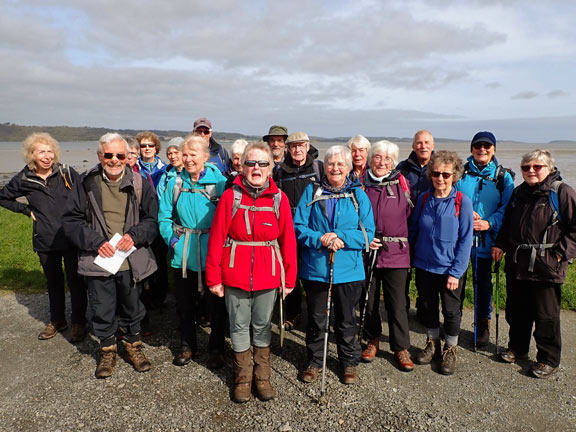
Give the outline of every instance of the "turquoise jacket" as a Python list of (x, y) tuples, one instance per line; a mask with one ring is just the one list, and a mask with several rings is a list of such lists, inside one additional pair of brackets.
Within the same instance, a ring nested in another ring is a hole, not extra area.
[[(177, 177), (173, 177), (168, 183), (165, 190), (160, 199), (158, 218), (160, 233), (171, 251), (171, 267), (176, 268), (182, 268), (184, 252), (186, 256), (186, 268), (196, 272), (204, 270), (208, 244), (208, 235), (214, 215), (217, 203), (216, 201), (211, 202), (206, 196), (201, 193), (182, 191), (174, 209), (173, 202), (174, 185)], [(224, 191), (226, 179), (214, 165), (206, 163), (204, 171), (199, 180), (193, 184), (188, 173), (185, 169), (180, 173), (183, 180), (183, 189), (194, 189), (200, 191), (205, 190), (207, 186), (214, 185), (216, 197), (220, 197)], [(186, 235), (182, 229), (178, 234), (175, 230), (178, 226), (189, 229), (205, 231), (201, 233), (189, 233), (187, 246), (185, 251)]]
[[(171, 165), (168, 165), (161, 177), (156, 187), (156, 191), (158, 196), (159, 202), (162, 198), (162, 196), (167, 188), (169, 183), (176, 177), (179, 173), (175, 167)], [(181, 172), (185, 171), (183, 168)], [(172, 183), (172, 187), (175, 185)]]
[(487, 220), (490, 224), (490, 230), (479, 233), (478, 257), (485, 258), (491, 258), (491, 248), (501, 227), (505, 211), (514, 190), (514, 182), (510, 173), (506, 172), (504, 178), (504, 182), (502, 194), (497, 188), (495, 180), (498, 163), (495, 158), (480, 170), (476, 164), (472, 156), (468, 158), (468, 173), (456, 184), (455, 188), (470, 198), (474, 212), (478, 213), (482, 220)]
[(329, 277), (328, 250), (322, 246), (320, 239), (325, 233), (334, 232), (343, 240), (345, 246), (336, 252), (335, 257), (333, 276), (333, 284), (345, 283), (364, 280), (365, 276), (362, 253), (366, 246), (365, 236), (360, 227), (359, 220), (363, 222), (369, 244), (374, 237), (375, 227), (372, 206), (368, 197), (361, 188), (361, 184), (357, 181), (352, 183), (347, 187), (345, 193), (354, 191), (359, 207), (358, 213), (351, 198), (341, 198), (337, 200), (320, 201), (308, 207), (312, 199), (314, 191), (314, 184), (308, 185), (299, 201), (294, 218), (295, 231), (298, 243), (302, 250), (298, 266), (298, 276), (304, 279), (329, 283)]

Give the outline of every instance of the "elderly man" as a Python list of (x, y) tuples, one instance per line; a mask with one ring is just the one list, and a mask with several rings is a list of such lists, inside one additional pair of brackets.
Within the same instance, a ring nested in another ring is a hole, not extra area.
[(195, 120), (193, 133), (200, 135), (209, 142), (210, 157), (208, 161), (216, 165), (221, 172), (226, 176), (232, 166), (232, 162), (226, 149), (213, 138), (213, 131), (211, 121), (204, 117), (202, 117)]
[(283, 162), (285, 155), (285, 150), (286, 140), (288, 136), (287, 128), (284, 126), (274, 125), (269, 128), (268, 134), (263, 136), (262, 141), (267, 142), (272, 152), (275, 164), (277, 166)]
[(432, 185), (426, 173), (427, 167), (434, 150), (434, 139), (431, 133), (426, 130), (420, 130), (414, 135), (412, 147), (412, 151), (407, 159), (399, 163), (397, 169), (409, 180), (411, 191), (411, 199), (414, 204), (417, 200), (418, 196), (422, 193), (426, 192)]
[[(141, 321), (145, 314), (144, 306), (139, 299), (141, 292), (141, 281), (155, 271), (157, 267), (149, 246), (155, 238), (158, 228), (156, 217), (158, 208), (153, 187), (147, 182), (134, 182), (134, 171), (126, 166), (129, 148), (125, 139), (117, 133), (108, 133), (101, 137), (98, 149), (99, 164), (84, 174), (74, 186), (73, 195), (69, 201), (63, 219), (63, 225), (66, 236), (76, 245), (79, 251), (78, 273), (86, 277), (94, 332), (100, 341), (101, 357), (95, 373), (97, 378), (106, 378), (112, 375), (117, 354), (116, 333), (118, 329), (122, 330), (127, 361), (139, 372), (149, 371), (151, 365), (142, 352), (142, 342), (140, 333)], [(110, 258), (121, 252), (130, 251), (134, 246), (135, 250), (121, 264), (117, 272), (112, 273), (96, 264), (95, 257)], [(110, 240), (117, 233), (122, 237), (114, 246)]]
[[(287, 137), (286, 144), (288, 151), (286, 156), (283, 161), (277, 166), (274, 172), (274, 180), (278, 187), (288, 196), (293, 216), (300, 199), (304, 191), (308, 185), (314, 182), (320, 182), (324, 171), (322, 162), (314, 159), (310, 152), (310, 141), (308, 135), (303, 132), (296, 132)], [(286, 297), (286, 321), (283, 323), (286, 330), (292, 330), (299, 321), (301, 313), (301, 305), (302, 297), (299, 283), (291, 295)]]

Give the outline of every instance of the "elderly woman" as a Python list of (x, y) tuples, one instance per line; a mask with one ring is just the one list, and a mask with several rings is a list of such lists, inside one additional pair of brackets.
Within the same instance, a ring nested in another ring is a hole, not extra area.
[[(254, 379), (257, 395), (262, 401), (275, 398), (275, 392), (270, 383), (270, 350), (272, 313), (278, 289), (285, 295), (294, 290), (296, 275), (296, 243), (289, 202), (285, 194), (278, 189), (271, 177), (274, 161), (269, 147), (264, 141), (248, 144), (241, 158), (242, 172), (236, 179), (233, 186), (224, 193), (217, 208), (210, 234), (206, 266), (207, 282), (212, 292), (220, 297), (224, 295), (230, 323), (230, 337), (234, 353), (235, 381), (233, 400), (240, 403), (248, 401), (251, 396), (251, 384)], [(253, 355), (249, 348), (254, 345)]]
[(137, 133), (136, 138), (140, 145), (140, 157), (138, 161), (141, 173), (145, 178), (147, 173), (152, 179), (155, 187), (157, 186), (160, 179), (166, 168), (166, 164), (164, 164), (158, 155), (161, 149), (161, 143), (159, 138), (154, 132), (147, 131)]
[[(461, 320), (461, 291), (463, 287), (459, 280), (467, 269), (472, 245), (473, 231), (473, 211), (470, 199), (454, 188), (454, 184), (460, 179), (463, 173), (463, 164), (455, 152), (437, 151), (431, 158), (427, 171), (432, 183), (432, 188), (419, 196), (410, 223), (409, 237), (412, 250), (412, 264), (416, 269), (416, 285), (420, 301), (421, 319), (426, 329), (427, 341), (424, 349), (417, 354), (415, 362), (419, 364), (428, 364), (435, 358), (442, 356), (441, 372), (446, 375), (453, 374), (456, 363), (456, 353)], [(444, 321), (445, 346), (443, 352), (440, 351), (439, 297), (441, 298)]]
[[(22, 151), (26, 165), (0, 192), (0, 205), (12, 211), (26, 215), (33, 219), (33, 247), (39, 257), (47, 282), (50, 312), (50, 321), (37, 338), (43, 340), (50, 339), (67, 328), (64, 274), (62, 268), (63, 260), (70, 292), (72, 311), (71, 321), (72, 326), (69, 340), (74, 343), (82, 341), (85, 336), (85, 314), (87, 305), (86, 288), (82, 279), (77, 272), (77, 251), (68, 241), (62, 229), (62, 216), (73, 185), (78, 181), (78, 175), (74, 169), (59, 163), (60, 151), (58, 142), (47, 133), (33, 133), (23, 142)], [(26, 197), (27, 203), (17, 201), (21, 197)]]
[(508, 254), (505, 264), (507, 297), (506, 306), (506, 319), (510, 327), (508, 349), (499, 355), (503, 361), (511, 363), (528, 357), (532, 328), (537, 348), (537, 363), (530, 369), (535, 378), (547, 378), (556, 371), (560, 363), (561, 351), (560, 307), (561, 297), (561, 286), (565, 279), (568, 262), (576, 256), (576, 194), (573, 188), (562, 181), (550, 152), (545, 150), (535, 150), (522, 156), (521, 167), (524, 182), (515, 189), (506, 211), (502, 226), (492, 249), (492, 257), (498, 262), (504, 253)]
[[(412, 371), (414, 366), (408, 351), (410, 344), (406, 282), (410, 265), (410, 250), (408, 242), (408, 218), (413, 207), (410, 197), (410, 186), (402, 174), (395, 168), (398, 162), (399, 150), (397, 145), (388, 141), (378, 141), (372, 145), (368, 155), (369, 166), (365, 179), (365, 191), (371, 201), (376, 225), (376, 235), (370, 246), (372, 254), (377, 254), (373, 272), (372, 285), (369, 289), (369, 298), (364, 321), (364, 338), (369, 342), (362, 354), (362, 361), (371, 362), (377, 354), (379, 347), (379, 339), (382, 333), (381, 317), (379, 311), (380, 285), (383, 290), (385, 307), (387, 312), (390, 340), (390, 347), (401, 371)], [(373, 264), (369, 258), (369, 265)]]
[(361, 135), (356, 135), (349, 139), (347, 145), (351, 152), (353, 168), (353, 175), (359, 180), (362, 185), (364, 184), (365, 176), (367, 165), (367, 158), (371, 145), (368, 139)]
[[(356, 336), (355, 310), (361, 294), (365, 277), (362, 256), (362, 251), (367, 250), (374, 235), (374, 219), (371, 205), (358, 180), (349, 178), (352, 167), (352, 156), (346, 147), (337, 145), (329, 148), (324, 157), (325, 174), (319, 184), (311, 184), (305, 189), (295, 213), (294, 222), (298, 242), (302, 249), (298, 275), (302, 280), (307, 297), (308, 321), (306, 340), (308, 359), (307, 364), (300, 377), (302, 381), (309, 383), (316, 380), (323, 364), (323, 344), (327, 318), (326, 307), (330, 283), (332, 282), (332, 297), (334, 302), (335, 332), (339, 360), (342, 368), (342, 383), (353, 384), (358, 380), (357, 366), (361, 356), (361, 348)], [(334, 264), (329, 264), (329, 251), (334, 252)]]
[(226, 189), (232, 186), (235, 179), (242, 171), (241, 159), (244, 151), (249, 142), (243, 139), (237, 139), (231, 146), (230, 151), (232, 155), (231, 162), (231, 166), (227, 176)]
[[(165, 192), (161, 196), (158, 216), (160, 233), (171, 251), (171, 267), (174, 268), (175, 291), (180, 328), (181, 346), (173, 361), (174, 365), (181, 366), (189, 363), (197, 351), (197, 343), (195, 327), (195, 304), (198, 294), (207, 288), (204, 271), (208, 246), (208, 235), (218, 200), (224, 190), (225, 178), (213, 164), (206, 164), (210, 154), (203, 137), (191, 136), (182, 143), (180, 149), (184, 168), (181, 174), (182, 184), (177, 183), (178, 177), (174, 177), (168, 182)], [(226, 315), (223, 301), (208, 293), (207, 297), (212, 330), (210, 335), (208, 368), (221, 368), (224, 363), (224, 338)]]
[[(170, 165), (167, 166), (159, 181), (156, 190), (160, 200), (161, 196), (165, 191), (169, 182), (174, 178), (180, 175), (183, 169), (182, 153), (179, 148), (184, 141), (184, 138), (180, 137), (174, 137), (167, 144), (166, 155)], [(177, 180), (176, 183), (181, 184), (181, 180)]]

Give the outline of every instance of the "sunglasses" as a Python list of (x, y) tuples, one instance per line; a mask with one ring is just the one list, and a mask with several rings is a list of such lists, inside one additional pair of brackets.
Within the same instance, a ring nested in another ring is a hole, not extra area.
[(110, 160), (114, 158), (115, 156), (118, 160), (122, 161), (126, 159), (126, 154), (122, 153), (104, 153), (103, 156), (104, 159)]
[(475, 150), (479, 150), (483, 148), (486, 150), (490, 149), (493, 145), (491, 143), (485, 142), (479, 142), (472, 145), (472, 146)]
[(151, 143), (146, 143), (144, 144), (140, 144), (140, 148), (144, 149), (145, 148), (154, 148), (155, 146), (155, 144)]
[(262, 168), (267, 167), (271, 164), (270, 163), (269, 161), (262, 160), (258, 161), (254, 160), (246, 160), (244, 163), (245, 166), (250, 167), (254, 167), (257, 165)]
[(196, 129), (195, 132), (203, 135), (207, 135), (211, 133), (211, 130), (209, 129)]
[(449, 179), (452, 175), (453, 177), (453, 173), (437, 171), (433, 171), (430, 175), (434, 178), (438, 178), (441, 176), (445, 179)]
[(522, 164), (521, 169), (523, 172), (529, 172), (531, 168), (532, 169), (537, 173), (541, 171), (547, 165), (523, 165)]

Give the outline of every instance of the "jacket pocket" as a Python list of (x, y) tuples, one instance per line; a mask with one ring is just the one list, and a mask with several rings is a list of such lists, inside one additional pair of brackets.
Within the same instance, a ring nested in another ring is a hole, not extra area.
[(454, 216), (443, 216), (438, 219), (436, 224), (435, 231), (435, 237), (443, 242), (454, 242), (457, 240), (459, 223), (458, 219)]

